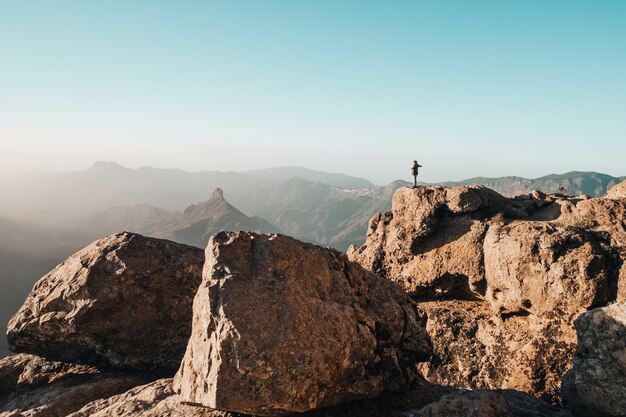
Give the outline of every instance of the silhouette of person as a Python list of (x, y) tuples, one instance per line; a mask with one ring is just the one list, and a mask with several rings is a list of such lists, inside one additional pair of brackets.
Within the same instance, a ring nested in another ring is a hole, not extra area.
[(418, 186), (417, 185), (417, 181), (418, 169), (423, 166), (421, 164), (420, 166), (416, 160), (415, 159), (413, 165), (411, 169), (411, 174), (413, 175), (414, 179), (414, 187)]

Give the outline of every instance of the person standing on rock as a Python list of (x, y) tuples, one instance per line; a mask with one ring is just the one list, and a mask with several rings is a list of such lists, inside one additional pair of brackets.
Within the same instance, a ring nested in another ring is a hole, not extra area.
[(417, 187), (417, 181), (418, 169), (421, 167), (415, 159), (413, 165), (411, 169), (411, 174), (413, 175), (414, 179), (414, 187)]

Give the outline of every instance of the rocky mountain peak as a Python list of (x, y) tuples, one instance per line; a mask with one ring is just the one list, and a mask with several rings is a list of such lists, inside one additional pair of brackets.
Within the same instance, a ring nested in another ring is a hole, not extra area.
[(213, 192), (211, 196), (211, 199), (224, 199), (223, 189), (222, 191), (222, 189), (218, 187)]
[(197, 204), (193, 204), (185, 209), (182, 214), (178, 213), (163, 224), (153, 235), (164, 238), (169, 238), (184, 243), (203, 248), (207, 245), (208, 241), (212, 234), (222, 231), (236, 231), (240, 230), (273, 233), (279, 231), (276, 227), (261, 218), (247, 216), (227, 201), (221, 188), (216, 188), (209, 199)]

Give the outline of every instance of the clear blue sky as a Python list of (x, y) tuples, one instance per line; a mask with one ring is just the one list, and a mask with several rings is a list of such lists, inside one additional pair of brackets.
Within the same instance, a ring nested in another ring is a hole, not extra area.
[(36, 169), (74, 170), (87, 167), (95, 160), (113, 160), (130, 167), (147, 165), (195, 170), (240, 170), (273, 166), (298, 165), (362, 176), (380, 183), (407, 176), (413, 158), (424, 165), (422, 180), (434, 181), (481, 176), (519, 175), (532, 177), (571, 170), (592, 170), (626, 176), (626, 1), (507, 1), (314, 1), (3, 1), (0, 6), (0, 173)]

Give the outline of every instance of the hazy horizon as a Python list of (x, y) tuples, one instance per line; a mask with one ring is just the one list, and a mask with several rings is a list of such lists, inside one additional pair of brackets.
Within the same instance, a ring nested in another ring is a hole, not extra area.
[[(222, 170), (205, 169), (195, 170), (186, 169), (178, 167), (161, 167), (152, 165), (130, 166), (123, 165), (116, 161), (108, 160), (98, 160), (77, 169), (63, 170), (34, 170), (7, 172), (0, 173), (0, 177), (16, 177), (34, 175), (34, 176), (43, 175), (43, 176), (84, 171), (90, 168), (95, 164), (100, 163), (109, 163), (118, 165), (122, 167), (135, 170), (143, 168), (150, 168), (167, 170), (171, 169), (180, 170), (191, 173), (203, 172), (231, 172), (244, 173), (251, 170), (265, 170), (285, 168), (301, 168), (334, 174), (346, 175), (367, 180), (378, 186), (383, 186), (395, 181), (400, 180), (411, 181), (413, 178), (407, 175), (391, 179), (385, 182), (378, 182), (373, 179), (366, 176), (360, 176), (345, 172), (333, 171), (327, 171), (313, 167), (303, 166), (270, 166), (240, 170), (234, 170), (230, 169)], [(568, 171), (558, 172), (548, 172), (532, 177), (514, 174), (497, 176), (489, 176), (477, 174), (470, 177), (456, 178), (447, 178), (431, 181), (425, 181), (421, 173), (418, 177), (419, 182), (437, 183), (462, 181), (474, 178), (490, 178), (517, 177), (529, 179), (536, 179), (551, 175), (562, 175), (571, 172), (595, 172), (599, 174), (604, 174), (616, 177), (626, 177), (626, 171), (613, 173), (600, 170), (587, 170), (573, 169)]]
[(623, 175), (623, 156), (626, 152), (626, 24), (626, 2), (497, 2), (312, 2), (189, 2), (181, 4), (148, 1), (93, 3), (65, 1), (50, 3), (11, 2), (0, 5), (0, 49), (4, 59), (0, 71), (0, 174), (38, 169), (68, 171), (87, 168), (94, 160), (112, 160), (131, 168), (146, 166), (200, 170), (240, 171), (277, 166), (302, 166), (366, 178), (379, 184), (406, 177), (413, 158), (425, 166), (419, 176), (427, 182), (513, 175), (534, 178), (550, 173), (577, 170)]

